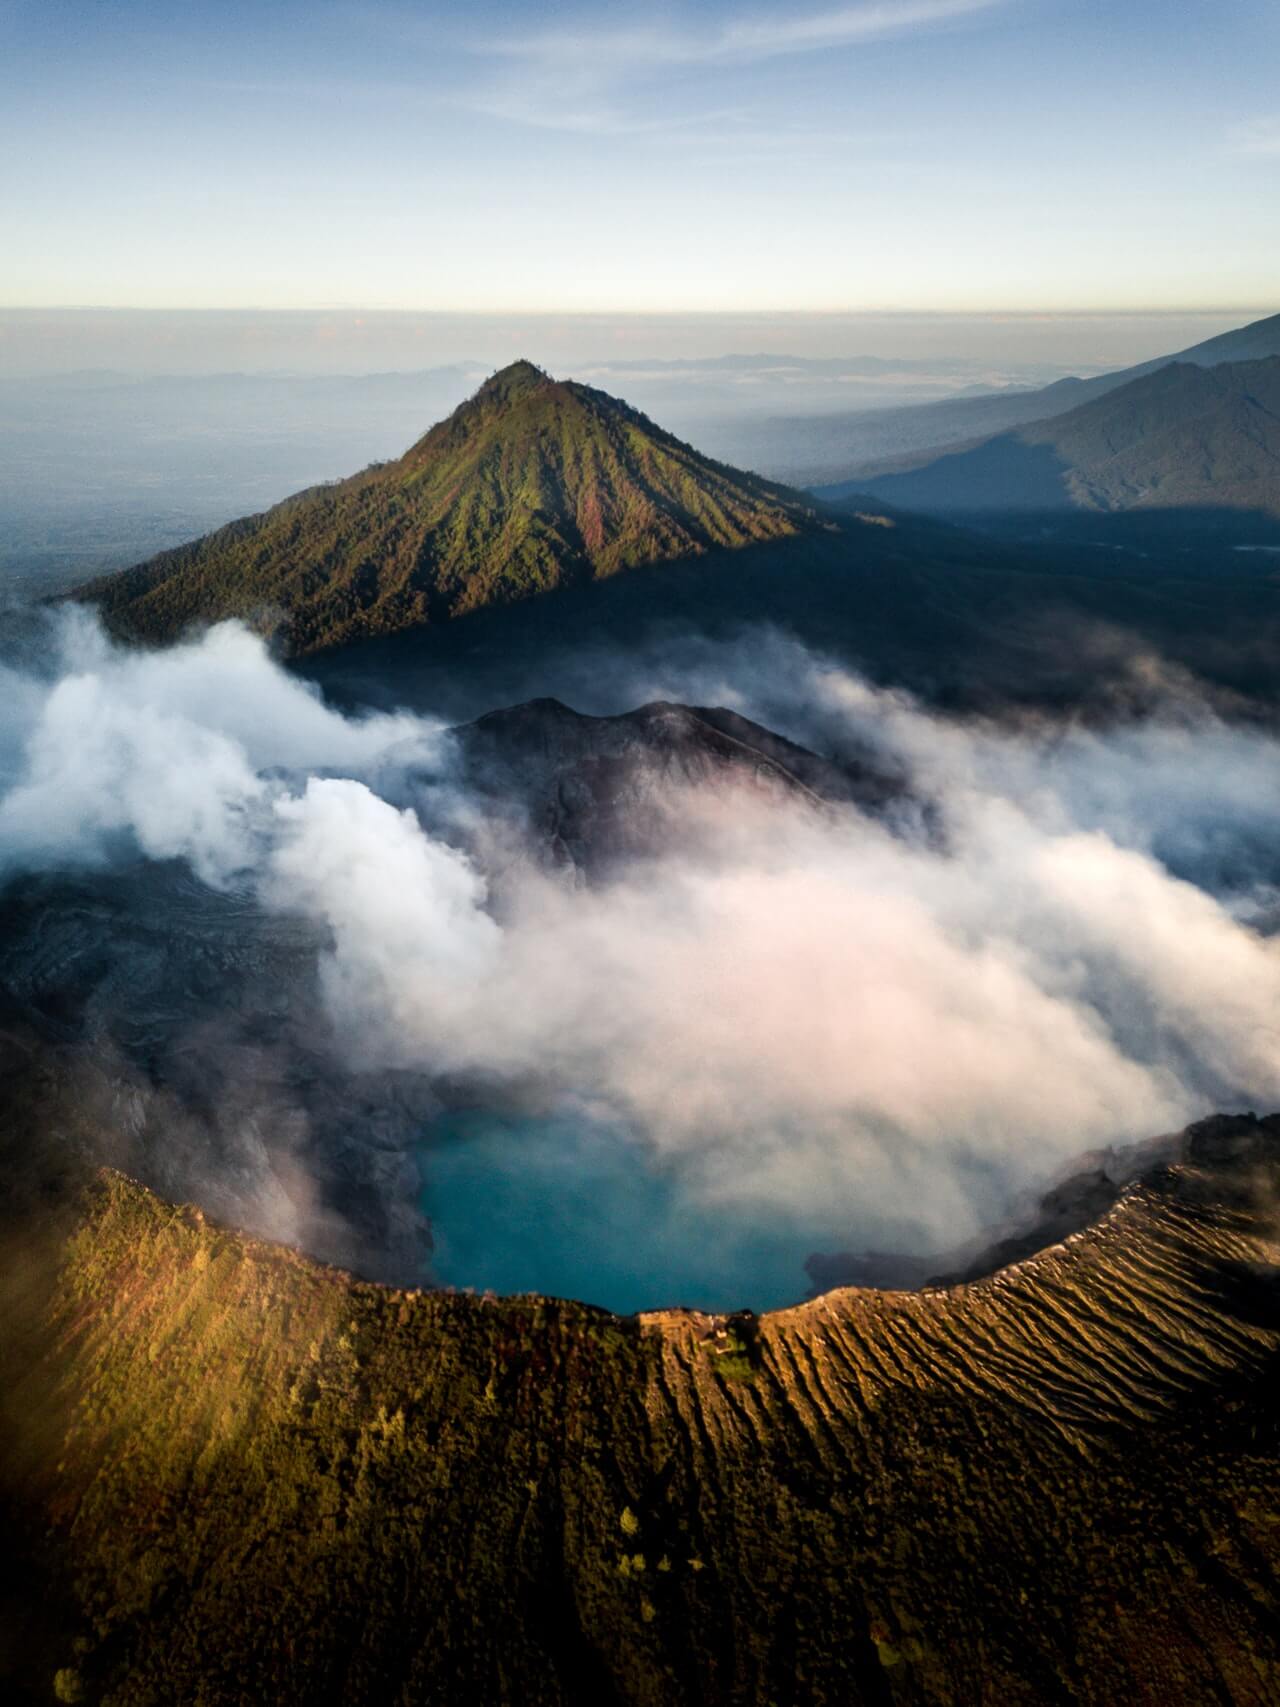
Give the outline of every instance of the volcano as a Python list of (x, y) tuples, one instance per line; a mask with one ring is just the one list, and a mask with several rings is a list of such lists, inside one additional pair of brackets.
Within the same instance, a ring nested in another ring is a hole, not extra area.
[(607, 579), (629, 569), (816, 532), (824, 526), (823, 512), (805, 495), (709, 460), (618, 399), (583, 384), (558, 381), (522, 360), (500, 371), (396, 461), (372, 466), (348, 479), (304, 491), (267, 510), (82, 589), (119, 634), (166, 642), (192, 626), (235, 616), (276, 634), (291, 654), (312, 653), (358, 638), (397, 633), (561, 588)]

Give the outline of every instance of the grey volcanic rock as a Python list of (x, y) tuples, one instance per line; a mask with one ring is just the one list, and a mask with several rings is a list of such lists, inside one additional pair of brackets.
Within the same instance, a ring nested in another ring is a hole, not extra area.
[(454, 731), (466, 783), (499, 813), (518, 812), (535, 842), (555, 862), (592, 875), (620, 859), (657, 853), (677, 837), (697, 807), (727, 789), (744, 790), (764, 804), (820, 812), (825, 804), (851, 803), (879, 812), (905, 796), (904, 782), (868, 760), (837, 765), (727, 709), (694, 707), (658, 701), (621, 716), (585, 716), (547, 697), (491, 713)]

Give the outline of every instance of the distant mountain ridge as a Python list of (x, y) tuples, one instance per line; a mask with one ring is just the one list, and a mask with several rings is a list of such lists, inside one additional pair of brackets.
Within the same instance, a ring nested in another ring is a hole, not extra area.
[(1157, 371), (1179, 364), (1208, 368), (1227, 363), (1252, 362), (1280, 356), (1280, 314), (1275, 314), (1169, 355), (1086, 379), (1064, 378), (1042, 388), (941, 401), (829, 418), (823, 427), (829, 449), (809, 452), (812, 467), (787, 467), (787, 477), (829, 499), (867, 489), (868, 480), (1030, 423), (1055, 419)]
[(864, 481), (859, 489), (887, 502), (940, 515), (1071, 509), (1104, 511), (1201, 508), (1251, 511), (1280, 519), (1280, 354), (1260, 360), (1207, 367), (1181, 362), (1161, 366), (1064, 414), (1006, 431), (969, 448), (947, 451), (911, 469)]
[(295, 496), (131, 569), (88, 584), (77, 596), (95, 599), (113, 630), (148, 640), (171, 640), (191, 625), (234, 616), (277, 631), (293, 654), (430, 624), (572, 584), (602, 580), (630, 568), (817, 531), (823, 521), (808, 496), (712, 462), (620, 401), (583, 384), (556, 381), (523, 360), (502, 370), (397, 460)]

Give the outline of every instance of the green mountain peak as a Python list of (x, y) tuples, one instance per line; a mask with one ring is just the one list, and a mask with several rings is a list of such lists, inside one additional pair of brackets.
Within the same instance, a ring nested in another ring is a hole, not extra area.
[(547, 373), (529, 360), (522, 358), (498, 370), (483, 383), (477, 396), (498, 401), (507, 401), (545, 386), (555, 383)]
[(192, 625), (234, 617), (280, 632), (292, 653), (313, 652), (354, 639), (417, 627), (639, 567), (789, 537), (821, 525), (808, 496), (709, 460), (616, 398), (582, 384), (554, 379), (528, 361), (518, 361), (492, 375), (468, 400), (397, 459), (335, 483), (305, 491), (264, 512), (80, 590), (99, 603), (112, 629), (142, 639), (170, 641)]

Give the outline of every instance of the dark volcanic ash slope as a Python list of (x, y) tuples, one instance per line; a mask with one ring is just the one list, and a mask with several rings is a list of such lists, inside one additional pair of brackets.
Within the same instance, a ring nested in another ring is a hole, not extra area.
[(726, 790), (747, 791), (763, 805), (818, 809), (823, 803), (852, 802), (875, 812), (905, 798), (905, 783), (871, 758), (832, 763), (726, 708), (697, 708), (660, 701), (616, 717), (585, 716), (550, 698), (493, 712), (453, 732), (467, 787), (498, 812), (518, 812), (533, 844), (556, 862), (591, 873), (624, 858), (656, 853), (670, 846), (699, 807), (711, 809)]
[(819, 531), (822, 517), (805, 495), (710, 461), (620, 401), (585, 385), (555, 381), (525, 361), (494, 375), (474, 396), (394, 462), (291, 497), (277, 507), (84, 588), (116, 631), (149, 640), (171, 640), (191, 625), (234, 616), (278, 630), (292, 653), (309, 653), (351, 640), (440, 623), (488, 606), (514, 602), (557, 588), (606, 579), (624, 570)]
[(628, 1320), (544, 1297), (494, 1299), (387, 1291), (228, 1231), (110, 1174), (76, 1193), (22, 1244), (24, 1281), (3, 1315), (0, 1463), (9, 1535), (5, 1614), (25, 1634), (8, 1659), (20, 1683), (107, 1706), (144, 1701), (316, 1703), (727, 1704), (991, 1704), (1201, 1702), (1267, 1707), (1280, 1694), (1280, 1241), (1280, 1121), (1239, 1117), (1192, 1128), (1180, 1164), (1149, 1170), (1093, 1226), (981, 1282), (914, 1294), (844, 1290), (755, 1321), (668, 1311)]

